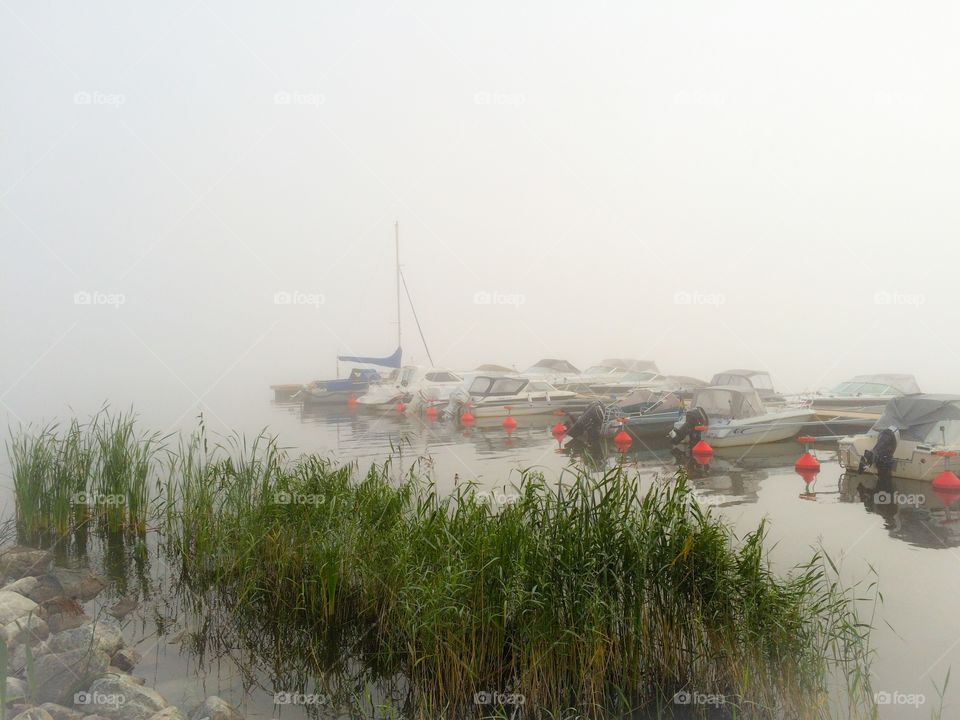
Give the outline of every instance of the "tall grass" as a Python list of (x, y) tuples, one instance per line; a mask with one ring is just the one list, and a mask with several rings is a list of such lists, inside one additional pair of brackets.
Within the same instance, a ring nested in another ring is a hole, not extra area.
[(206, 603), (212, 592), (241, 613), (270, 618), (279, 633), (310, 632), (384, 677), (403, 675), (422, 717), (456, 716), (484, 710), (471, 705), (477, 692), (522, 693), (527, 708), (598, 716), (670, 702), (676, 692), (722, 695), (741, 717), (823, 717), (830, 680), (843, 677), (850, 683), (840, 717), (870, 713), (868, 629), (857, 619), (850, 595), (838, 586), (819, 555), (781, 580), (770, 571), (764, 553), (765, 525), (738, 541), (726, 524), (697, 505), (684, 475), (644, 490), (636, 477), (615, 469), (598, 480), (577, 473), (558, 484), (548, 484), (541, 475), (525, 474), (517, 488), (517, 500), (498, 511), (468, 485), (443, 498), (414, 474), (392, 481), (389, 463), (360, 476), (355, 465), (339, 466), (312, 455), (287, 464), (274, 443), (254, 444), (245, 460), (217, 458), (195, 437), (169, 491), (166, 518), (167, 549), (182, 565), (185, 588)]
[(163, 438), (156, 434), (137, 435), (136, 418), (133, 414), (112, 415), (105, 409), (95, 415), (84, 425), (74, 419), (65, 427), (53, 424), (38, 428), (22, 427), (11, 433), (7, 446), (12, 465), (18, 532), (25, 541), (65, 537), (94, 517), (111, 531), (122, 531), (143, 534), (151, 508), (149, 482), (153, 473), (157, 453), (162, 446)]

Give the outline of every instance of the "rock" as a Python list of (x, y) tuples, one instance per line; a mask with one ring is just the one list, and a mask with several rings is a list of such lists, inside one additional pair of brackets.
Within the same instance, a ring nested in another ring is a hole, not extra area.
[(145, 685), (145, 678), (131, 674), (126, 671), (122, 670), (119, 667), (111, 666), (107, 668), (107, 674), (117, 676), (122, 678), (126, 681), (141, 686)]
[(26, 669), (26, 655), (28, 646), (34, 658), (34, 664), (36, 660), (47, 652), (46, 643), (42, 641), (32, 648), (25, 644), (22, 644), (15, 647), (8, 657), (8, 672), (19, 674)]
[(149, 718), (149, 720), (187, 720), (186, 716), (177, 708), (173, 706), (169, 706)]
[(97, 679), (90, 687), (88, 697), (91, 702), (85, 705), (85, 708), (110, 720), (147, 720), (160, 711), (168, 707), (169, 703), (154, 690), (131, 683), (122, 676), (109, 675)]
[(79, 649), (57, 654), (48, 652), (35, 660), (36, 697), (39, 702), (70, 703), (77, 691), (87, 688), (93, 680), (104, 673), (108, 665), (108, 656), (103, 652), (86, 649)]
[(91, 715), (87, 715), (83, 716), (83, 720), (106, 720), (108, 719), (100, 715), (92, 714)]
[(27, 697), (27, 686), (25, 682), (15, 677), (8, 676), (6, 679), (6, 697), (8, 703), (23, 700)]
[(52, 562), (52, 554), (46, 551), (20, 546), (15, 546), (0, 552), (0, 574), (10, 579), (19, 579), (24, 577), (41, 575), (48, 570)]
[(40, 606), (45, 617), (50, 630), (54, 634), (92, 622), (91, 618), (85, 613), (82, 606), (75, 600), (68, 599), (61, 596), (42, 602)]
[(48, 652), (61, 653), (79, 649), (86, 649), (91, 647), (104, 653), (109, 657), (116, 653), (124, 644), (122, 633), (113, 620), (101, 619), (78, 627), (61, 631), (52, 635), (47, 642)]
[(53, 720), (48, 712), (41, 707), (32, 707), (16, 715), (12, 720)]
[(27, 576), (8, 584), (2, 588), (3, 591), (16, 592), (27, 597), (30, 597), (30, 593), (36, 588), (39, 583), (38, 578), (31, 576)]
[(47, 712), (53, 720), (82, 720), (84, 714), (64, 706), (52, 703), (45, 703), (39, 706)]
[(111, 665), (125, 672), (133, 670), (143, 657), (133, 648), (120, 648), (115, 652), (111, 658)]
[(63, 595), (63, 588), (59, 580), (54, 575), (46, 574), (36, 578), (36, 583), (26, 595), (34, 601), (41, 604), (56, 597)]
[(106, 612), (117, 619), (121, 619), (134, 610), (140, 605), (136, 597), (137, 596), (125, 596), (125, 597), (109, 608), (108, 608)]
[(5, 641), (8, 647), (23, 643), (35, 644), (49, 637), (49, 627), (43, 619), (35, 615), (29, 615), (0, 627), (0, 641)]
[(39, 606), (32, 600), (16, 592), (0, 590), (0, 626), (4, 626), (20, 618), (24, 618), (32, 613), (37, 614)]
[(107, 581), (101, 577), (87, 570), (79, 570), (56, 567), (49, 572), (61, 585), (63, 595), (68, 598), (77, 599), (81, 602), (87, 602), (97, 596), (107, 586)]
[(202, 720), (207, 717), (210, 720), (244, 720), (242, 715), (231, 705), (221, 698), (217, 696), (209, 696), (205, 700), (191, 715), (191, 720)]

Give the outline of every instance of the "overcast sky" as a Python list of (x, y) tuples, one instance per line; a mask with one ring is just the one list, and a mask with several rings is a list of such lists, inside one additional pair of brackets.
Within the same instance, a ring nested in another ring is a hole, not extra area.
[[(784, 392), (821, 387), (863, 372), (913, 372), (927, 390), (959, 392), (956, 287), (960, 214), (960, 51), (957, 10), (951, 3), (587, 3), (239, 3), (235, 2), (55, 3), (4, 0), (0, 5), (0, 333), (0, 411), (10, 420), (33, 420), (102, 403), (169, 406), (170, 414), (201, 403), (266, 402), (270, 382), (302, 382), (334, 374), (337, 351), (387, 355), (396, 347), (393, 222), (399, 220), (403, 267), (434, 361), (461, 370), (489, 361), (524, 368), (543, 356), (566, 358), (583, 367), (609, 355), (653, 359), (667, 372), (704, 377), (731, 366), (768, 369)], [(404, 309), (404, 348), (409, 361), (427, 362), (409, 310)]]

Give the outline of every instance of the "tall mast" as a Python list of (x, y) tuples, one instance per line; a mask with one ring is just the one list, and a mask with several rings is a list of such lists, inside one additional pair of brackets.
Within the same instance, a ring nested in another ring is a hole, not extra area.
[(401, 282), (400, 271), (399, 248), (399, 223), (395, 220), (395, 244), (396, 266), (396, 297), (397, 319), (397, 344), (398, 348), (402, 346), (401, 339)]

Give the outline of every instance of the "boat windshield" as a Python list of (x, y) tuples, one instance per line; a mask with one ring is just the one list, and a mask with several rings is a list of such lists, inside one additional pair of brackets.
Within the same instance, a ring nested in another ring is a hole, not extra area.
[(891, 396), (898, 394), (897, 390), (888, 385), (877, 383), (869, 383), (848, 381), (839, 384), (831, 390), (831, 394), (851, 397), (856, 396), (867, 395), (874, 396), (878, 395)]
[(658, 377), (658, 373), (646, 371), (642, 372), (627, 372), (622, 377), (622, 381), (629, 382), (639, 383), (652, 381)]
[(583, 374), (590, 375), (598, 375), (611, 374), (617, 372), (617, 368), (609, 366), (601, 365), (592, 366), (587, 369)]
[(697, 392), (693, 404), (700, 407), (707, 413), (708, 417), (723, 417), (737, 419), (742, 419), (759, 416), (764, 414), (761, 404), (755, 393), (744, 393), (733, 389), (715, 388), (708, 388)]
[[(468, 391), (470, 395), (491, 396), (505, 396), (516, 395), (520, 393), (528, 383), (528, 380), (513, 378), (505, 378), (477, 377), (471, 384)], [(537, 383), (545, 385), (547, 383)]]

